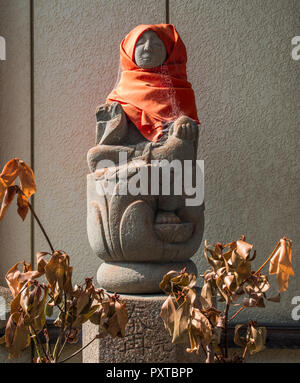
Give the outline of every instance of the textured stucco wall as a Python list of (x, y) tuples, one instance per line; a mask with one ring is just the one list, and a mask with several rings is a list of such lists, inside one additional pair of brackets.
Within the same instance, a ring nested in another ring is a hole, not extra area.
[[(205, 181), (206, 223), (204, 237), (210, 242), (234, 240), (245, 233), (249, 242), (254, 243), (258, 254), (255, 265), (259, 266), (281, 236), (286, 235), (294, 240), (294, 264), (298, 276), (291, 279), (289, 291), (283, 295), (281, 304), (270, 303), (266, 310), (252, 309), (251, 318), (269, 322), (291, 322), (291, 297), (300, 295), (299, 286), (300, 267), (297, 257), (299, 250), (299, 170), (297, 145), (299, 138), (299, 84), (300, 62), (291, 60), (291, 38), (299, 33), (300, 2), (296, 0), (170, 0), (170, 22), (175, 25), (186, 45), (188, 53), (188, 74), (196, 95), (199, 117), (202, 122), (198, 158), (205, 160)], [(86, 275), (95, 275), (100, 262), (90, 251), (86, 231), (86, 152), (94, 143), (95, 119), (95, 107), (103, 102), (117, 80), (119, 61), (119, 43), (126, 33), (138, 23), (165, 23), (165, 2), (154, 0), (51, 0), (34, 0), (34, 73), (35, 113), (34, 117), (35, 137), (34, 154), (38, 191), (35, 198), (36, 209), (56, 248), (65, 250), (71, 255), (75, 282), (81, 283)], [(30, 163), (30, 29), (29, 0), (0, 0), (0, 34), (7, 40), (7, 62), (0, 61), (0, 166), (15, 155)], [(0, 283), (3, 283), (6, 270), (18, 259), (30, 259), (30, 221), (21, 222), (14, 209), (10, 209), (4, 221), (0, 222)], [(47, 244), (36, 226), (34, 244), (35, 251), (48, 250)], [(200, 273), (206, 269), (201, 248), (194, 258)], [(249, 317), (246, 312), (239, 317), (239, 321)]]
[[(205, 162), (205, 183), (206, 219), (204, 237), (209, 243), (233, 241), (245, 233), (247, 240), (255, 245), (257, 256), (254, 264), (258, 267), (272, 250), (279, 239), (285, 235), (294, 240), (294, 264), (298, 275), (291, 279), (289, 291), (282, 295), (282, 304), (270, 303), (267, 309), (253, 309), (250, 316), (268, 322), (291, 322), (291, 297), (300, 294), (299, 286), (300, 264), (297, 256), (300, 250), (299, 240), (300, 212), (299, 194), (300, 180), (298, 147), (300, 115), (299, 103), (300, 93), (299, 83), (300, 63), (291, 59), (291, 38), (299, 33), (300, 2), (292, 0), (212, 0), (208, 1), (192, 0), (170, 0), (170, 22), (175, 24), (187, 46), (189, 79), (195, 91), (199, 117), (202, 123), (197, 157)], [(202, 246), (194, 259), (201, 273), (207, 268)], [(245, 311), (238, 319), (247, 318), (249, 314)]]
[[(18, 156), (30, 165), (30, 58), (30, 21), (29, 0), (0, 0), (0, 35), (6, 39), (6, 61), (0, 61), (0, 173), (7, 160)], [(8, 210), (4, 220), (0, 222), (0, 285), (4, 283), (4, 275), (11, 266), (19, 260), (30, 261), (30, 219), (29, 215), (24, 223), (17, 214), (16, 202), (13, 202), (13, 206)]]

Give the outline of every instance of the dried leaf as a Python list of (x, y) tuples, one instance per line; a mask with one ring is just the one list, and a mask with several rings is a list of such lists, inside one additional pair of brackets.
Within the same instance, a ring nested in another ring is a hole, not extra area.
[(224, 283), (225, 285), (229, 290), (233, 292), (234, 291), (237, 289), (237, 285), (235, 275), (230, 273), (228, 273), (224, 278)]
[(276, 274), (279, 288), (279, 292), (287, 290), (290, 276), (295, 274), (292, 265), (292, 241), (283, 237), (280, 241), (280, 246), (270, 261), (269, 274)]
[(76, 317), (69, 320), (72, 322), (72, 326), (76, 327), (80, 327), (81, 325), (87, 321), (96, 313), (99, 308), (99, 304), (93, 306), (92, 307), (90, 302), (87, 303), (87, 304), (81, 312), (76, 308)]
[(207, 280), (209, 281), (206, 281), (201, 291), (201, 297), (204, 301), (203, 303), (208, 307), (212, 307), (213, 305), (214, 293), (211, 280)]
[(172, 277), (173, 276), (178, 274), (178, 272), (173, 270), (164, 275), (162, 281), (160, 283), (160, 287), (164, 292), (168, 294), (170, 292), (171, 286), (170, 282)]
[(79, 326), (89, 320), (99, 309), (99, 304), (95, 305), (93, 305), (88, 312), (79, 315), (76, 320), (73, 324), (75, 326)]
[(4, 196), (6, 190), (6, 186), (3, 180), (0, 177), (0, 202), (1, 202)]
[(127, 312), (126, 307), (124, 304), (120, 303), (117, 301), (111, 301), (110, 304), (110, 314), (108, 318), (107, 326), (106, 330), (108, 333), (112, 338), (119, 337), (124, 337), (125, 335), (125, 328), (128, 321), (128, 316)]
[(240, 337), (239, 333), (239, 329), (245, 325), (242, 324), (236, 325), (235, 329), (234, 338), (234, 343), (241, 347), (245, 348), (247, 346), (248, 350), (249, 350), (251, 355), (255, 354), (256, 353), (265, 349), (265, 345), (266, 335), (267, 332), (265, 327), (258, 327), (256, 328), (253, 323), (248, 325), (247, 330), (246, 338), (242, 337)]
[(228, 262), (232, 255), (232, 250), (230, 250), (226, 252), (222, 254), (222, 255), (225, 260), (226, 261)]
[(36, 283), (31, 283), (29, 282), (25, 289), (20, 293), (20, 306), (23, 308), (24, 322), (27, 325), (31, 325), (35, 330), (38, 334), (42, 329), (46, 321), (45, 310), (45, 305), (48, 294), (48, 290), (41, 288), (40, 284)]
[(265, 293), (270, 288), (270, 284), (268, 280), (267, 276), (263, 275), (253, 275), (247, 280), (248, 284), (244, 287), (245, 293), (246, 291), (249, 295), (258, 293), (260, 294)]
[(21, 290), (20, 293), (14, 298), (10, 304), (10, 313), (11, 315), (15, 313), (19, 313), (20, 311), (20, 306)]
[(5, 343), (6, 347), (10, 347), (13, 343), (13, 341), (17, 325), (13, 319), (13, 316), (15, 316), (17, 322), (21, 314), (19, 313), (18, 313), (14, 315), (11, 314), (7, 322), (5, 332)]
[(28, 199), (32, 194), (36, 193), (36, 186), (34, 178), (34, 174), (31, 168), (23, 161), (19, 160), (19, 169), (20, 187), (23, 192)]
[(56, 302), (61, 299), (62, 293), (64, 292), (68, 294), (72, 293), (73, 290), (71, 282), (72, 271), (72, 267), (69, 266), (69, 256), (64, 253), (59, 251), (55, 251), (52, 255), (48, 263), (44, 266), (45, 274), (46, 278), (49, 283), (51, 290), (53, 293)]
[(94, 324), (96, 325), (100, 325), (101, 314), (100, 312), (96, 310), (96, 312), (95, 312), (90, 316), (89, 321)]
[(173, 336), (174, 328), (174, 320), (176, 309), (173, 300), (171, 296), (169, 296), (163, 304), (161, 310), (160, 315), (164, 323), (165, 328), (169, 331), (170, 336)]
[(46, 256), (47, 256), (50, 254), (46, 252), (39, 252), (36, 254), (36, 258), (37, 270), (41, 275), (45, 273), (45, 268), (48, 263), (47, 259), (46, 261)]
[[(224, 261), (221, 257), (221, 260), (218, 255), (211, 249), (207, 247), (205, 247), (204, 251), (204, 255), (208, 262), (211, 266), (215, 272), (216, 272), (219, 268), (224, 266)], [(210, 257), (207, 253), (207, 251), (209, 252), (211, 256)]]
[(211, 307), (207, 309), (206, 308), (202, 308), (201, 311), (209, 320), (211, 322), (215, 325), (217, 325), (218, 322), (220, 317), (221, 317), (222, 312), (218, 310), (213, 307)]
[(188, 335), (190, 322), (191, 312), (191, 307), (189, 303), (185, 302), (178, 308), (177, 308), (174, 314), (174, 329), (173, 333), (172, 342), (173, 344), (186, 343), (188, 339)]
[(264, 300), (262, 296), (258, 296), (257, 294), (252, 294), (251, 297), (247, 298), (244, 298), (243, 302), (243, 306), (248, 307), (259, 307), (263, 308), (265, 307)]
[(250, 255), (250, 253), (253, 247), (254, 246), (248, 243), (243, 240), (238, 240), (236, 243), (236, 251), (240, 256), (244, 258), (244, 260), (248, 260), (247, 259)]
[(8, 286), (14, 298), (15, 297), (19, 294), (19, 293), (23, 286), (24, 286), (25, 282), (24, 280), (20, 281), (21, 272), (17, 269), (21, 263), (23, 265), (23, 269), (24, 271), (31, 270), (31, 266), (23, 262), (19, 262), (13, 266), (7, 273), (5, 277)]
[(185, 350), (190, 353), (191, 353), (195, 351), (198, 353), (201, 343), (199, 344), (196, 337), (193, 333), (191, 329), (190, 329), (188, 333), (190, 345), (190, 347)]
[(66, 331), (65, 338), (67, 342), (67, 343), (72, 344), (77, 344), (79, 340), (79, 336), (78, 338), (80, 332), (80, 328), (71, 328), (71, 329)]
[(224, 248), (229, 247), (231, 251), (235, 250), (237, 246), (237, 245), (236, 241), (232, 241), (234, 242), (228, 243), (225, 245), (224, 244)]
[(239, 346), (245, 348), (247, 344), (247, 342), (245, 338), (240, 336), (239, 333), (240, 328), (241, 328), (246, 325), (243, 324), (239, 324), (235, 326), (234, 335), (234, 343)]
[(179, 273), (181, 274), (170, 279), (172, 280), (170, 281), (173, 289), (174, 291), (174, 286), (176, 286), (182, 288), (186, 287), (191, 289), (196, 283), (196, 278), (195, 274), (191, 273), (183, 272), (185, 273)]
[(125, 304), (124, 304), (117, 301), (115, 303), (115, 308), (117, 316), (118, 328), (117, 336), (122, 337), (126, 336), (125, 335), (125, 330), (128, 320), (128, 315)]
[(266, 339), (267, 331), (265, 327), (257, 327), (257, 328), (251, 325), (250, 327), (249, 334), (249, 341), (247, 345), (251, 355), (252, 355), (265, 349), (265, 343)]
[(98, 336), (101, 338), (105, 337), (109, 334), (112, 338), (119, 337), (125, 337), (125, 332), (126, 326), (128, 322), (128, 315), (127, 310), (125, 304), (119, 301), (119, 296), (115, 293), (112, 297), (106, 294), (108, 298), (99, 303), (92, 307), (90, 313), (87, 314), (89, 320), (93, 323), (99, 326), (99, 330)]
[[(37, 271), (32, 271), (31, 264), (26, 264), (24, 260), (23, 262), (19, 262), (12, 267), (7, 273), (5, 277), (8, 286), (14, 298), (15, 297), (16, 297), (27, 282), (36, 278), (40, 276), (41, 274)], [(20, 272), (18, 268), (21, 263), (23, 266), (23, 272)]]
[(2, 180), (6, 187), (8, 187), (12, 185), (14, 181), (17, 177), (19, 173), (19, 159), (17, 158), (15, 158), (6, 163), (6, 164), (3, 169), (1, 174), (0, 175), (0, 179)]
[(27, 198), (19, 193), (18, 192), (17, 201), (18, 209), (17, 211), (19, 215), (22, 219), (24, 221), (27, 215), (29, 208)]
[(211, 343), (213, 334), (211, 325), (209, 321), (206, 316), (202, 314), (200, 310), (196, 308), (193, 308), (191, 316), (191, 320), (190, 324), (189, 329), (190, 348), (187, 349), (188, 352), (198, 351), (201, 344), (205, 347)]
[(281, 299), (281, 296), (279, 292), (278, 295), (277, 295), (273, 297), (267, 298), (268, 301), (279, 303)]
[(91, 295), (89, 291), (85, 290), (83, 290), (77, 298), (76, 301), (76, 310), (78, 314), (81, 314), (86, 312), (89, 311), (89, 310), (91, 306)]
[[(4, 217), (5, 213), (12, 201), (16, 193), (18, 192), (18, 197), (17, 201), (18, 209), (18, 213), (23, 220), (25, 219), (29, 208), (28, 203), (28, 199), (31, 195), (35, 193), (36, 187), (34, 179), (34, 175), (32, 170), (25, 162), (18, 159), (19, 158), (14, 158), (7, 163), (4, 167), (3, 171), (0, 175), (0, 203), (2, 200), (2, 204), (0, 214), (0, 220)], [(20, 178), (20, 188), (23, 194), (18, 190), (14, 183), (18, 175)]]
[(29, 328), (24, 323), (24, 319), (20, 313), (16, 313), (11, 315), (7, 323), (5, 334), (5, 344), (8, 349), (9, 353), (9, 359), (18, 357), (22, 350), (26, 348), (30, 345), (30, 335)]
[(0, 220), (2, 220), (7, 210), (14, 198), (16, 194), (16, 188), (13, 186), (11, 186), (6, 189), (2, 203), (0, 213)]
[(237, 274), (237, 284), (239, 285), (249, 278), (251, 274), (251, 265), (250, 261), (243, 261), (239, 263), (235, 269), (235, 273)]
[(185, 287), (182, 292), (184, 297), (180, 299), (180, 304), (174, 304), (174, 299), (170, 295), (164, 303), (162, 307), (160, 315), (164, 322), (165, 327), (169, 332), (172, 338), (172, 343), (176, 344), (179, 343), (186, 343), (188, 339), (188, 335), (191, 318), (193, 307), (194, 302), (196, 297), (196, 293), (193, 288)]
[(224, 288), (224, 278), (226, 274), (226, 270), (224, 266), (223, 268), (218, 269), (217, 272), (218, 276), (216, 280), (216, 284), (218, 288), (218, 290), (222, 298), (224, 298), (225, 301), (228, 302), (228, 295), (225, 293)]

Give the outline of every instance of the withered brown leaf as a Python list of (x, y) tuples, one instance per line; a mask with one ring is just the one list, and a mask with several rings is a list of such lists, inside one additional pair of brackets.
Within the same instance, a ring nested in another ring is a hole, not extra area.
[(279, 288), (279, 292), (288, 290), (289, 277), (294, 275), (294, 271), (292, 265), (292, 241), (284, 237), (280, 241), (280, 245), (278, 249), (272, 258), (270, 262), (269, 270), (269, 274), (276, 274), (278, 284)]
[(11, 186), (17, 177), (19, 173), (19, 160), (18, 158), (14, 158), (7, 162), (4, 167), (1, 174), (0, 173), (0, 178), (3, 182), (5, 185), (5, 187), (7, 187)]
[(192, 308), (191, 320), (189, 330), (190, 348), (187, 348), (187, 352), (198, 351), (201, 344), (205, 347), (211, 343), (213, 334), (212, 327), (209, 321), (205, 315), (197, 308)]
[[(2, 202), (0, 213), (0, 220), (3, 218), (8, 208), (17, 192), (18, 194), (17, 204), (18, 206), (18, 213), (23, 220), (25, 219), (29, 209), (28, 202), (29, 197), (36, 192), (36, 186), (34, 178), (34, 174), (32, 170), (24, 161), (14, 158), (7, 163), (4, 167), (2, 172), (0, 175), (0, 202)], [(15, 180), (19, 175), (20, 181), (20, 188), (18, 189), (14, 184)]]
[(18, 357), (23, 349), (27, 348), (30, 344), (30, 334), (28, 326), (24, 324), (24, 319), (21, 313), (13, 313), (10, 317), (7, 323), (5, 333), (5, 344), (8, 349), (9, 355), (9, 359)]
[(6, 212), (14, 198), (16, 194), (16, 188), (13, 186), (8, 186), (10, 187), (6, 188), (0, 211), (0, 220), (2, 220)]

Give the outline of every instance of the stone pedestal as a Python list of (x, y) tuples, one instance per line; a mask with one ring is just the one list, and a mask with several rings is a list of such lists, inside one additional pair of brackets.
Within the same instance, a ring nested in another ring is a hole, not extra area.
[[(150, 363), (184, 363), (203, 362), (203, 357), (195, 354), (190, 354), (185, 351), (186, 345), (172, 345), (171, 338), (160, 317), (160, 313), (162, 305), (166, 299), (166, 295), (156, 294), (158, 295), (121, 295), (121, 299), (126, 305), (128, 311), (129, 319), (126, 330), (126, 334), (124, 338), (118, 338), (112, 339), (109, 337), (102, 339), (97, 339), (89, 346), (83, 350), (83, 363)], [(83, 325), (83, 346), (98, 333), (98, 326), (88, 322)]]

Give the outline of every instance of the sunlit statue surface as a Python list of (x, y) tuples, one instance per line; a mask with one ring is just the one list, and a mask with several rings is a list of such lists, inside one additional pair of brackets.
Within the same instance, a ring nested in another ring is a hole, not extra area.
[[(159, 283), (163, 274), (172, 269), (180, 270), (187, 266), (189, 271), (196, 272), (195, 265), (190, 259), (198, 249), (202, 239), (204, 223), (204, 202), (197, 206), (186, 206), (186, 196), (182, 186), (182, 193), (174, 192), (174, 182), (178, 184), (175, 176), (172, 172), (168, 181), (171, 193), (165, 193), (160, 189), (153, 193), (153, 167), (165, 162), (191, 160), (194, 170), (197, 154), (198, 131), (200, 123), (197, 116), (194, 93), (186, 75), (186, 49), (174, 26), (169, 24), (139, 25), (130, 32), (121, 43), (120, 52), (121, 77), (117, 86), (108, 96), (105, 104), (99, 107), (96, 114), (96, 145), (90, 149), (87, 156), (90, 173), (88, 177), (88, 217), (87, 222), (89, 242), (94, 252), (104, 261), (98, 270), (97, 279), (102, 288), (121, 293), (153, 293), (160, 292)], [(148, 184), (147, 193), (120, 192), (124, 181), (135, 183), (138, 190), (139, 185), (136, 177), (141, 174), (148, 175)], [(162, 171), (158, 176), (160, 187), (167, 179)]]

